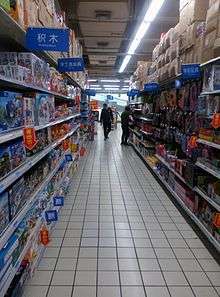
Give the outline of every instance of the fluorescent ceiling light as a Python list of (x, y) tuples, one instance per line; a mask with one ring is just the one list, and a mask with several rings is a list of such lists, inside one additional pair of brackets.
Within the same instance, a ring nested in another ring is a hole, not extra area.
[(127, 88), (128, 90), (129, 86), (124, 86), (121, 88)]
[(126, 55), (121, 66), (119, 70), (119, 73), (125, 72), (124, 71), (131, 58), (131, 55)]
[(106, 88), (119, 88), (119, 85), (102, 85)]
[(105, 88), (105, 90), (119, 90), (119, 88)]
[(96, 84), (98, 85), (90, 85), (90, 87), (95, 87), (93, 88), (97, 87), (100, 87), (100, 85)]
[(102, 79), (101, 82), (111, 83), (111, 82), (115, 83), (113, 82), (120, 82), (120, 80), (116, 79), (111, 79), (113, 80), (107, 79)]
[(129, 83), (131, 81), (129, 80), (124, 80), (124, 83)]
[(102, 90), (102, 88), (100, 87), (95, 87), (92, 89), (97, 90)]
[(134, 38), (130, 46), (119, 70), (119, 73), (125, 72), (124, 71), (130, 60), (132, 55), (134, 54), (140, 43), (150, 26), (150, 25), (153, 21), (157, 15), (161, 8), (165, 0), (152, 0), (149, 6), (141, 23), (135, 34)]
[(95, 79), (88, 79), (88, 82), (97, 82), (97, 80)]

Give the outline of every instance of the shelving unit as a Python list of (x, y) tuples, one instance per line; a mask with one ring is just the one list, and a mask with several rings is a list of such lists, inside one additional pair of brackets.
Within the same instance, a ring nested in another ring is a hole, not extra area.
[(199, 160), (198, 162), (197, 160), (196, 165), (205, 171), (209, 173), (219, 179), (220, 179), (220, 172), (217, 171), (207, 166), (201, 162)]

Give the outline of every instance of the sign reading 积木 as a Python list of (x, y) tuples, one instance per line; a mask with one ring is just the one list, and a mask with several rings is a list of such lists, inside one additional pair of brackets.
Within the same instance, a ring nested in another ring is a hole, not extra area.
[(183, 64), (182, 66), (181, 64), (181, 69), (182, 79), (196, 79), (201, 77), (201, 72), (200, 65), (198, 64)]
[(29, 50), (38, 51), (49, 51), (68, 52), (69, 50), (69, 29), (65, 28), (64, 29), (48, 28), (38, 28), (30, 27), (27, 29), (26, 36), (26, 46)]

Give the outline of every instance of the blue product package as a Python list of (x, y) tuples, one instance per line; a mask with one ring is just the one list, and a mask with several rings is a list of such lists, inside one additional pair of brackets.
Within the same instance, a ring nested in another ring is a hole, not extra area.
[(26, 199), (27, 199), (25, 183), (24, 178), (21, 178), (10, 188), (9, 193), (9, 206), (10, 212), (9, 210), (10, 215), (9, 217), (11, 221), (14, 218), (24, 205), (26, 203)]
[(4, 145), (0, 145), (0, 178), (6, 175), (10, 170), (10, 158), (8, 146)]
[(16, 235), (12, 235), (5, 246), (4, 247), (0, 252), (0, 269), (2, 269), (12, 255), (13, 252), (18, 245), (18, 236)]
[(23, 106), (22, 95), (19, 93), (5, 91), (1, 91), (3, 92), (0, 92), (0, 133), (9, 130), (21, 127), (24, 125)]
[(8, 192), (4, 192), (0, 194), (0, 234), (2, 233), (9, 223), (9, 213), (8, 196)]
[(24, 147), (23, 142), (22, 140), (18, 140), (10, 142), (9, 147), (9, 153), (11, 169), (12, 170), (17, 167), (24, 161), (25, 157), (25, 151)]
[(50, 95), (37, 93), (35, 96), (35, 124), (38, 125), (44, 125), (54, 120), (55, 118), (55, 110), (54, 97)]

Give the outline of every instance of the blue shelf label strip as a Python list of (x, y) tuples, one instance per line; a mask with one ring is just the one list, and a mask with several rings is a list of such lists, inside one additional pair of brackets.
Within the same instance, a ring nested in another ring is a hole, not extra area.
[(34, 28), (30, 27), (27, 29), (26, 36), (26, 45), (29, 50), (38, 51), (49, 51), (68, 52), (69, 50), (69, 29), (65, 29), (45, 28)]
[(64, 58), (58, 59), (58, 71), (61, 72), (77, 72), (84, 71), (85, 66), (84, 61), (82, 57), (78, 57), (74, 58)]

